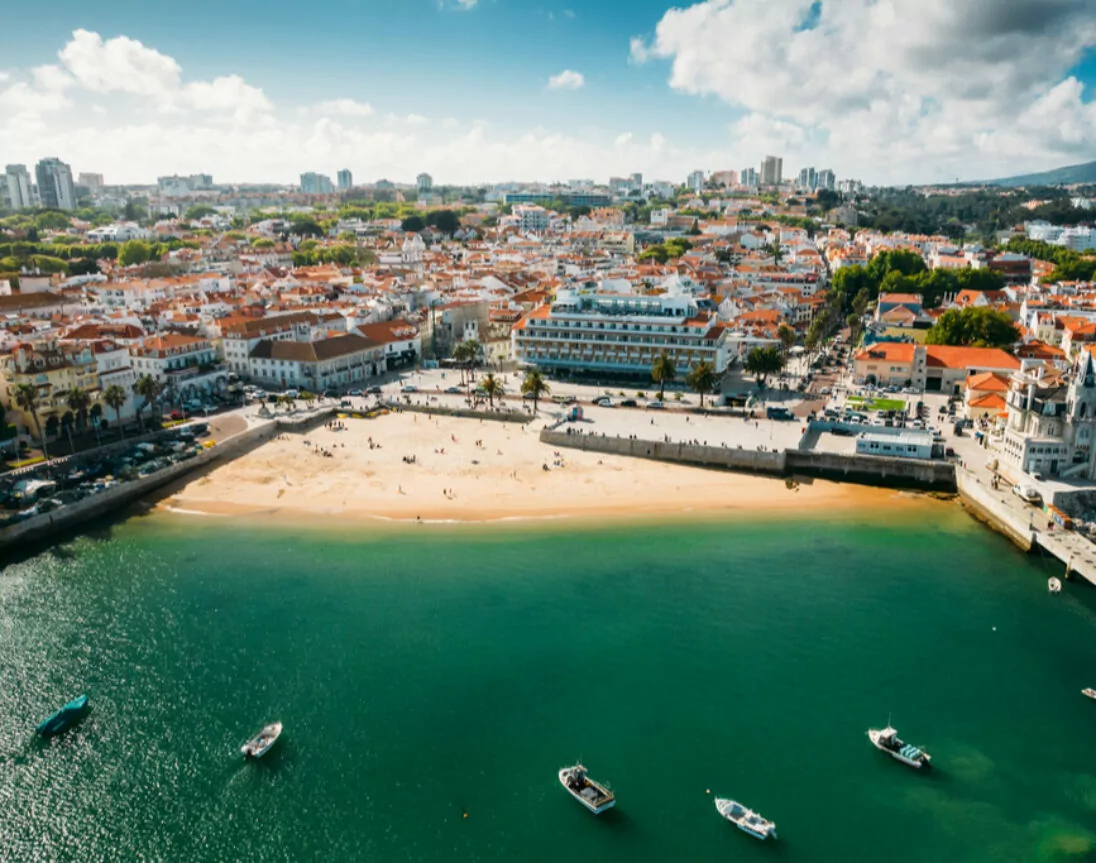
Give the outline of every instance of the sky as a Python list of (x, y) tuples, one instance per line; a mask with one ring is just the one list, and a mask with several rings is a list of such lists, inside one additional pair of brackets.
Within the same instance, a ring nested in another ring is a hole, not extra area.
[(0, 164), (34, 162), (56, 155), (79, 171), (103, 173), (107, 183), (150, 183), (162, 174), (212, 173), (216, 182), (296, 182), (300, 172), (352, 170), (356, 182), (409, 182), (425, 170), (440, 184), (591, 179), (642, 172), (646, 178), (683, 182), (689, 171), (756, 168), (765, 155), (783, 156), (785, 176), (809, 165), (874, 185), (986, 179), (1096, 160), (1096, 0), (698, 0), (512, 0), (330, 0), (314, 6), (290, 0), (192, 0), (156, 4), (141, 0), (51, 0), (48, 15), (32, 3), (4, 11), (5, 51), (0, 57)]

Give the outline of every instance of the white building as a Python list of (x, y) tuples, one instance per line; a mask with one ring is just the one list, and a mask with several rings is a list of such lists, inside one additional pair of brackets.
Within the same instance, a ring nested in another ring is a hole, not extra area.
[(313, 172), (309, 172), (300, 174), (300, 184), (301, 192), (305, 194), (315, 194), (319, 195), (330, 194), (334, 193), (334, 187), (329, 177), (324, 175)]
[(720, 374), (728, 364), (725, 331), (713, 314), (701, 312), (694, 298), (674, 291), (658, 296), (599, 294), (582, 295), (560, 290), (552, 306), (541, 306), (528, 314), (512, 330), (512, 353), (520, 364), (548, 369), (631, 374), (649, 374), (653, 360), (665, 351), (682, 373), (700, 361), (711, 362)]
[(42, 207), (49, 209), (56, 209), (70, 211), (76, 208), (75, 186), (70, 166), (54, 156), (40, 160), (36, 167), (36, 173), (39, 199)]
[(213, 345), (209, 340), (176, 333), (169, 333), (159, 336), (151, 337), (130, 348), (135, 373), (137, 377), (150, 376), (164, 387), (167, 402), (180, 403), (206, 392), (225, 389), (227, 385), (227, 370), (219, 360)]
[(549, 212), (545, 208), (535, 205), (518, 205), (513, 208), (513, 215), (517, 218), (519, 230), (523, 233), (543, 234), (548, 230), (550, 222)]
[(337, 389), (363, 382), (381, 373), (384, 368), (383, 350), (380, 345), (362, 336), (353, 333), (309, 342), (262, 340), (253, 348), (249, 357), (250, 379), (266, 385), (281, 388), (294, 388), (320, 393), (330, 389)]
[(766, 156), (761, 165), (759, 173), (760, 177), (760, 184), (767, 186), (777, 186), (781, 184), (782, 180), (782, 171), (783, 161), (781, 157)]
[(119, 243), (137, 239), (147, 239), (151, 236), (151, 232), (132, 222), (118, 223), (89, 230), (86, 235), (87, 242), (92, 243), (115, 242)]
[(344, 169), (337, 172), (337, 179), (338, 189), (341, 191), (349, 191), (353, 186), (352, 172), (348, 169)]
[(694, 170), (687, 176), (686, 185), (694, 192), (699, 192), (703, 189), (705, 181), (705, 174), (703, 170)]

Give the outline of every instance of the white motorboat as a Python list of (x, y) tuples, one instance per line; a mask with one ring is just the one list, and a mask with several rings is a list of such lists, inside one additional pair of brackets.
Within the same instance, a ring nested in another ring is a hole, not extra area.
[(607, 787), (589, 778), (585, 767), (579, 763), (570, 767), (563, 768), (559, 772), (559, 780), (568, 792), (586, 808), (595, 815), (600, 814), (615, 805), (615, 796)]
[(1096, 689), (1090, 688), (1086, 688), (1082, 690), (1082, 694), (1089, 698), (1096, 700)]
[(899, 761), (910, 766), (918, 769), (931, 766), (931, 758), (926, 752), (911, 744), (907, 744), (897, 736), (897, 730), (889, 726), (883, 730), (869, 729), (867, 733), (874, 746)]
[(763, 840), (770, 838), (777, 839), (775, 824), (734, 800), (723, 798), (715, 798), (715, 805), (720, 814), (726, 819), (732, 822), (741, 830), (756, 838)]
[(1061, 581), (1056, 577), (1051, 577), (1048, 581), (1048, 588), (1051, 593), (1060, 593), (1062, 589)]
[(283, 729), (282, 723), (276, 722), (264, 727), (256, 736), (249, 740), (241, 747), (241, 751), (245, 758), (259, 758), (266, 754), (278, 739)]

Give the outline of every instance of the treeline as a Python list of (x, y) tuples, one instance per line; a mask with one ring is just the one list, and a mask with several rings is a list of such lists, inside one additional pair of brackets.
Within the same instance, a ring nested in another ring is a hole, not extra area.
[(937, 307), (945, 295), (964, 290), (999, 290), (1004, 287), (1004, 279), (999, 273), (986, 269), (963, 268), (958, 270), (942, 269), (929, 270), (920, 254), (906, 250), (886, 250), (875, 255), (867, 265), (857, 265), (841, 268), (834, 274), (830, 291), (840, 296), (842, 308), (849, 309), (853, 298), (864, 292), (869, 302), (876, 300), (881, 293), (913, 293), (922, 295), (922, 304), (928, 308)]
[(342, 266), (363, 266), (376, 262), (375, 253), (357, 246), (343, 243), (323, 247), (313, 240), (303, 241), (292, 256), (293, 265), (297, 267), (330, 263)]
[(1041, 280), (1047, 283), (1062, 281), (1092, 281), (1096, 275), (1096, 257), (1085, 257), (1073, 250), (1041, 241), (1015, 238), (1004, 245), (1006, 250), (1026, 255), (1039, 260), (1055, 264), (1055, 270)]
[(661, 264), (672, 258), (679, 258), (691, 249), (693, 244), (681, 237), (669, 239), (662, 243), (649, 246), (638, 256), (638, 261), (654, 260)]
[(135, 240), (126, 243), (72, 244), (43, 243), (20, 241), (0, 243), (0, 272), (18, 272), (24, 268), (49, 273), (66, 273), (72, 275), (93, 274), (99, 271), (97, 262), (102, 259), (117, 260), (124, 265), (139, 263), (159, 259), (169, 252), (184, 248), (200, 248), (195, 241), (176, 240), (151, 242)]

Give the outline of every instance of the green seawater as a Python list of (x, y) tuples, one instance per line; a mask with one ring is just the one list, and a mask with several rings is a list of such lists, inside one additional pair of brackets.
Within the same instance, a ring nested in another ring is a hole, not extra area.
[[(1096, 591), (1072, 583), (1056, 598), (1046, 591), (1046, 577), (1061, 570), (1025, 556), (952, 506), (931, 503), (902, 515), (861, 513), (702, 524), (649, 522), (582, 530), (561, 524), (309, 531), (179, 516), (132, 518), (7, 566), (0, 575), (0, 861), (700, 861), (1042, 861), (1096, 859), (1096, 707), (1079, 689), (1096, 683)], [(617, 791), (617, 808), (597, 818), (580, 808), (557, 783), (557, 769), (579, 759)], [(937, 767), (926, 776), (872, 749), (864, 733), (890, 717), (905, 739), (928, 748)], [(714, 811), (714, 795), (735, 797), (777, 822), (780, 841), (762, 843), (737, 831)], [(80, 727), (47, 743), (33, 738), (34, 725), (61, 703), (86, 690), (94, 708)], [(263, 761), (244, 764), (237, 747), (264, 723), (283, 720), (284, 737)]]

